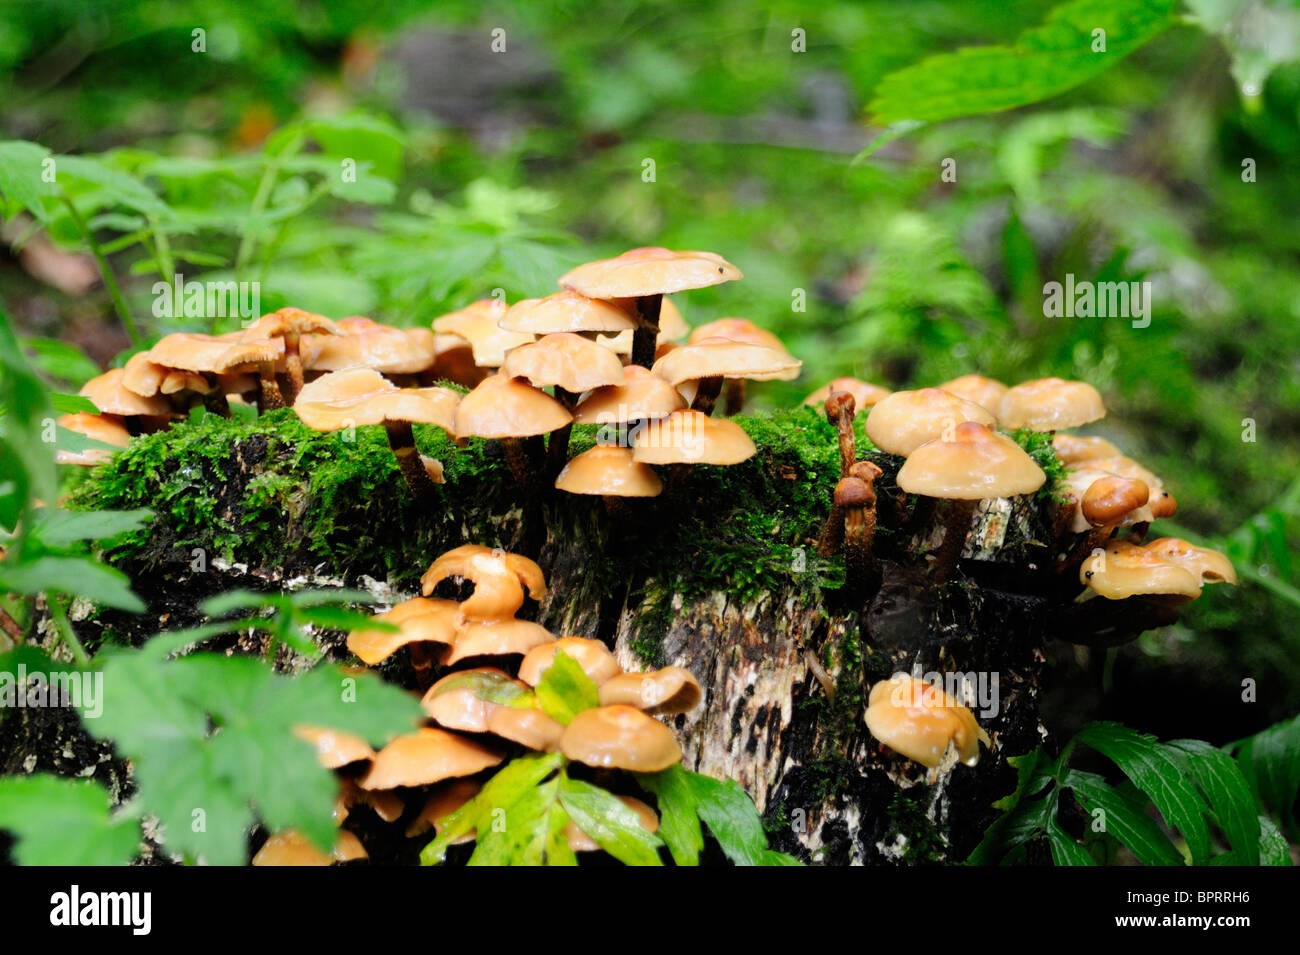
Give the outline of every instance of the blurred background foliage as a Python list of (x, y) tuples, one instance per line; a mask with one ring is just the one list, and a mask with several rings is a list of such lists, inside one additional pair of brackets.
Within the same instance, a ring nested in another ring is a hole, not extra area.
[[(941, 122), (866, 146), (883, 131), (867, 110), (886, 76), (962, 46), (1010, 43), (1053, 11), (1049, 2), (654, 3), (619, 0), (247, 3), (50, 0), (0, 4), (0, 139), (34, 141), (58, 156), (64, 201), (6, 208), (0, 296), (53, 384), (66, 389), (183, 322), (151, 317), (151, 285), (161, 277), (260, 280), (264, 312), (288, 302), (336, 316), (361, 313), (395, 324), (418, 324), (502, 288), (510, 299), (547, 293), (568, 265), (645, 243), (719, 251), (744, 269), (746, 281), (689, 295), (681, 304), (689, 322), (740, 314), (776, 331), (806, 364), (802, 380), (756, 390), (759, 407), (792, 403), (834, 375), (853, 374), (899, 388), (978, 371), (1009, 381), (1050, 374), (1087, 379), (1103, 389), (1111, 414), (1094, 429), (1164, 476), (1182, 505), (1171, 532), (1228, 548), (1244, 576), (1241, 588), (1209, 588), (1178, 625), (1109, 655), (1058, 650), (1058, 728), (1105, 716), (1157, 733), (1228, 741), (1300, 710), (1300, 578), (1290, 559), (1300, 532), (1300, 66), (1300, 13), (1287, 1), (1188, 0), (1173, 28), (1087, 82), (1026, 108)], [(1070, 274), (1080, 281), (1151, 281), (1155, 300), (1149, 328), (1115, 318), (1044, 318), (1042, 285)], [(92, 236), (121, 290), (106, 286), (89, 257)], [(360, 171), (356, 183), (338, 182), (339, 162), (352, 158)], [(1241, 702), (1244, 679), (1258, 680), (1258, 704)], [(943, 160), (956, 160), (956, 181), (941, 180)]]

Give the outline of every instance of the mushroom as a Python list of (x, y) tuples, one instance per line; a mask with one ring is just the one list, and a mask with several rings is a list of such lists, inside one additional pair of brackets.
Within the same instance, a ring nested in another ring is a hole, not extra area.
[(300, 352), (301, 337), (309, 333), (325, 333), (331, 335), (343, 334), (330, 319), (298, 308), (286, 307), (261, 317), (244, 331), (239, 341), (243, 343), (259, 342), (266, 339), (282, 339), (286, 365), (287, 393), (284, 398), (286, 404), (293, 405), (304, 383), (302, 358)]
[(610, 445), (598, 445), (576, 456), (567, 463), (555, 481), (555, 488), (573, 494), (600, 495), (610, 517), (629, 517), (624, 498), (657, 497), (663, 490), (662, 481), (647, 464), (636, 462), (632, 449)]
[(639, 430), (638, 422), (661, 418), (686, 407), (686, 401), (676, 389), (661, 378), (639, 365), (624, 366), (622, 383), (593, 389), (573, 410), (574, 424), (594, 424), (602, 426), (601, 438), (606, 439), (605, 428), (618, 427), (617, 443), (626, 445), (628, 432)]
[(277, 364), (285, 359), (285, 344), (283, 338), (243, 340), (229, 344), (216, 363), (218, 374), (234, 374), (251, 365), (257, 368), (260, 389), (258, 399), (259, 411), (263, 412), (285, 407), (286, 401), (276, 376)]
[[(691, 344), (716, 337), (738, 342), (758, 345), (788, 355), (789, 351), (775, 334), (759, 327), (748, 319), (732, 317), (719, 319), (697, 327), (689, 335), (687, 343)], [(729, 378), (725, 383), (725, 400), (724, 411), (727, 416), (737, 414), (742, 410), (745, 399), (745, 378)]]
[(393, 455), (406, 482), (417, 501), (428, 501), (432, 491), (433, 479), (415, 447), (413, 423), (433, 424), (453, 435), (460, 394), (449, 388), (400, 389), (377, 372), (366, 368), (355, 368), (326, 374), (303, 387), (293, 409), (304, 424), (315, 430), (328, 432), (350, 427), (379, 424), (384, 427)]
[(714, 419), (698, 410), (675, 411), (666, 417), (648, 422), (635, 439), (632, 458), (641, 464), (675, 465), (669, 480), (670, 486), (683, 480), (690, 468), (697, 464), (730, 465), (741, 463), (757, 453), (757, 448), (744, 430), (732, 421), (725, 419)]
[(426, 785), (447, 779), (474, 775), (482, 770), (501, 763), (504, 757), (497, 751), (441, 729), (423, 727), (412, 733), (396, 737), (377, 753), (370, 768), (357, 784), (364, 790), (382, 790)]
[(892, 454), (907, 456), (922, 444), (940, 437), (963, 422), (973, 421), (991, 428), (995, 423), (994, 416), (980, 405), (938, 389), (925, 388), (913, 391), (897, 391), (878, 401), (871, 410), (865, 425), (866, 434), (878, 448)]
[(511, 678), (501, 670), (489, 666), (453, 672), (434, 683), (422, 698), (421, 705), (427, 716), (446, 729), (477, 733), (488, 732), (488, 717), (495, 709), (531, 705), (532, 691), (525, 683)]
[(499, 619), (478, 620), (472, 619), (466, 620), (458, 627), (452, 646), (445, 650), (439, 660), (440, 665), (449, 666), (466, 659), (484, 656), (500, 656), (523, 655), (536, 646), (552, 641), (554, 637), (546, 628), (532, 622), (507, 617)]
[(500, 327), (498, 323), (506, 316), (507, 308), (503, 300), (491, 298), (476, 301), (464, 309), (433, 319), (432, 326), (434, 332), (441, 334), (454, 334), (470, 343), (475, 363), (482, 368), (499, 368), (508, 352), (519, 346), (534, 341), (534, 335), (510, 331)]
[(804, 405), (823, 407), (827, 399), (837, 393), (847, 393), (853, 396), (856, 409), (869, 409), (892, 392), (888, 389), (853, 377), (842, 377), (834, 379), (826, 385), (810, 394), (803, 401)]
[(877, 575), (872, 546), (876, 521), (874, 480), (882, 474), (881, 470), (871, 462), (856, 462), (852, 473), (838, 482), (834, 491), (832, 515), (837, 511), (841, 514), (842, 537), (846, 563), (845, 591), (855, 599), (861, 599), (875, 584)]
[(423, 592), (427, 597), (442, 580), (453, 578), (474, 583), (474, 593), (458, 605), (464, 617), (492, 621), (512, 617), (523, 605), (525, 587), (534, 599), (540, 600), (547, 593), (544, 575), (536, 563), (523, 556), (468, 543), (438, 556), (421, 578)]
[(355, 763), (372, 761), (376, 753), (365, 740), (352, 734), (325, 728), (308, 726), (295, 727), (294, 734), (313, 746), (319, 764), (324, 768), (334, 770)]
[(129, 432), (137, 433), (143, 430), (152, 430), (162, 422), (168, 421), (173, 411), (169, 402), (161, 396), (144, 397), (125, 387), (123, 369), (112, 369), (86, 382), (80, 390), (79, 395), (86, 398), (103, 414), (112, 415), (122, 419)]
[(653, 372), (680, 390), (694, 388), (693, 409), (711, 414), (724, 379), (789, 380), (797, 378), (802, 363), (785, 352), (759, 345), (714, 337), (700, 339), (690, 344), (675, 348), (654, 363)]
[(469, 341), (456, 334), (434, 333), (434, 346), (435, 358), (432, 370), (424, 375), (426, 379), (447, 380), (471, 389), (492, 373), (491, 369), (479, 367), (474, 359), (472, 346)]
[(1104, 549), (1098, 549), (1081, 564), (1079, 575), (1080, 582), (1097, 594), (1110, 600), (1120, 600), (1137, 595), (1153, 595), (1173, 598), (1181, 602), (1199, 597), (1202, 588), (1201, 575), (1184, 564), (1175, 562), (1157, 553), (1124, 541), (1111, 540)]
[[(619, 796), (618, 799), (630, 810), (638, 824), (650, 833), (658, 832), (659, 821), (654, 811), (645, 802), (629, 796)], [(570, 819), (565, 825), (563, 832), (568, 846), (573, 852), (589, 852), (600, 851), (601, 847), (593, 838), (583, 831)]]
[(569, 288), (542, 298), (524, 299), (509, 307), (498, 323), (500, 328), (512, 332), (543, 336), (558, 333), (576, 333), (591, 337), (599, 333), (614, 335), (637, 328), (637, 322), (622, 308), (610, 302), (588, 297)]
[[(499, 371), (502, 376), (526, 380), (536, 387), (554, 386), (555, 398), (571, 415), (581, 394), (598, 387), (621, 385), (624, 381), (623, 366), (612, 352), (590, 340), (572, 332), (546, 334), (535, 342), (515, 348), (506, 358)], [(571, 428), (570, 422), (551, 432), (549, 439), (549, 475), (558, 474), (567, 459), (567, 450)]]
[(1227, 582), (1236, 586), (1238, 580), (1235, 568), (1225, 555), (1216, 550), (1198, 547), (1178, 538), (1166, 538), (1157, 539), (1146, 544), (1144, 549), (1148, 552), (1187, 569), (1198, 576), (1203, 583)]
[(564, 731), (564, 725), (536, 707), (527, 708), (500, 706), (490, 710), (487, 719), (487, 728), (492, 734), (538, 752), (553, 752), (557, 750)]
[(628, 705), (653, 715), (673, 715), (690, 711), (701, 701), (702, 693), (699, 683), (690, 671), (680, 667), (672, 666), (653, 671), (621, 673), (606, 680), (598, 688), (600, 706)]
[(675, 292), (711, 286), (744, 277), (739, 269), (714, 253), (693, 251), (674, 251), (659, 247), (645, 247), (630, 250), (614, 258), (591, 262), (577, 267), (560, 278), (560, 285), (592, 298), (609, 300), (635, 298), (634, 312), (639, 324), (634, 334), (631, 362), (648, 368), (653, 364), (659, 330), (662, 295)]
[(225, 416), (230, 415), (224, 382), (216, 373), (222, 355), (229, 346), (228, 342), (215, 337), (196, 334), (178, 333), (163, 337), (152, 349), (133, 355), (125, 364), (123, 382), (128, 389), (147, 397), (161, 394), (168, 397), (182, 409), (188, 404), (187, 397), (198, 396), (211, 412)]
[[(408, 838), (424, 834), (432, 827), (437, 835), (441, 834), (443, 820), (461, 808), (478, 794), (482, 786), (476, 781), (468, 779), (454, 779), (440, 785), (430, 797), (416, 819), (412, 821), (405, 831)], [(473, 829), (451, 841), (454, 846), (475, 841), (476, 834)]]
[(980, 743), (991, 746), (989, 737), (978, 724), (972, 712), (939, 687), (900, 672), (888, 679), (877, 683), (871, 688), (864, 720), (872, 735), (886, 747), (933, 770), (941, 766), (950, 746), (955, 749), (957, 758), (967, 766), (978, 763)]
[(569, 636), (535, 647), (526, 654), (518, 670), (519, 679), (532, 686), (537, 686), (553, 662), (557, 651), (561, 651), (578, 663), (584, 672), (598, 687), (621, 672), (619, 664), (605, 644), (598, 640)]
[(921, 445), (910, 454), (897, 474), (897, 484), (904, 492), (955, 501), (949, 513), (945, 535), (935, 558), (934, 572), (939, 582), (947, 579), (960, 556), (971, 520), (979, 500), (1033, 493), (1046, 482), (1046, 475), (1023, 449), (1008, 437), (992, 432), (984, 425), (973, 420), (955, 426), (949, 439), (939, 438)]
[(559, 743), (560, 750), (566, 758), (598, 768), (616, 768), (636, 772), (656, 772), (681, 762), (681, 749), (670, 730), (662, 723), (629, 705), (611, 705), (589, 709), (577, 714), (565, 729)]
[[(113, 415), (82, 413), (73, 413), (60, 416), (56, 421), (58, 426), (104, 444), (119, 448), (128, 447), (130, 435), (121, 417)], [(114, 453), (110, 448), (87, 448), (79, 451), (57, 450), (55, 457), (56, 463), (92, 467), (109, 461)]]
[(251, 865), (259, 867), (273, 866), (278, 867), (328, 866), (333, 864), (368, 859), (367, 854), (359, 839), (352, 833), (346, 830), (340, 830), (333, 848), (329, 854), (322, 852), (308, 839), (296, 830), (288, 829), (268, 837), (251, 861)]
[(460, 617), (460, 605), (454, 601), (416, 597), (400, 603), (373, 618), (377, 622), (397, 626), (397, 631), (364, 628), (351, 631), (347, 639), (347, 649), (368, 665), (373, 666), (383, 661), (403, 647), (411, 644), (432, 643), (450, 646), (454, 643), (456, 630)]
[[(459, 437), (480, 437), (500, 440), (507, 461), (513, 474), (522, 487), (531, 488), (536, 483), (531, 476), (545, 468), (540, 436), (570, 426), (572, 417), (562, 404), (538, 389), (502, 374), (496, 374), (488, 377), (461, 399), (456, 412), (454, 432)], [(526, 447), (524, 439), (532, 439)]]
[(1090, 464), (1094, 459), (1123, 456), (1112, 442), (1100, 437), (1078, 436), (1066, 433), (1058, 433), (1053, 436), (1052, 444), (1058, 458), (1068, 467), (1074, 467), (1085, 464)]
[(329, 372), (357, 368), (367, 368), (387, 376), (418, 375), (434, 367), (437, 356), (436, 336), (428, 328), (398, 328), (382, 324), (360, 316), (353, 316), (334, 323), (338, 334), (306, 335), (301, 339), (300, 350), (303, 369), (315, 372)]
[(1085, 382), (1050, 377), (1024, 382), (1012, 387), (1002, 396), (996, 413), (1000, 425), (1009, 430), (1028, 428), (1035, 431), (1050, 432), (1079, 426), (1103, 418), (1106, 413), (1102, 399), (1096, 388)]
[(825, 410), (828, 420), (836, 427), (841, 460), (840, 475), (841, 479), (846, 478), (856, 458), (854, 423), (855, 399), (852, 394), (845, 392), (834, 392), (825, 400)]
[[(667, 296), (662, 296), (658, 323), (659, 329), (656, 341), (656, 359), (660, 349), (673, 346), (674, 341), (688, 337), (691, 329), (672, 300)], [(634, 340), (634, 330), (627, 330), (611, 335), (597, 335), (597, 342), (622, 356), (630, 356)], [(624, 299), (611, 302), (630, 314), (635, 313), (636, 307), (635, 299)]]
[(945, 382), (937, 386), (940, 389), (977, 404), (996, 416), (1001, 399), (1009, 389), (1003, 382), (977, 374), (968, 374)]
[(1143, 519), (1135, 521), (1129, 535), (1130, 542), (1139, 543), (1144, 538), (1151, 521), (1155, 519), (1173, 516), (1177, 511), (1177, 502), (1173, 495), (1164, 488), (1162, 479), (1127, 456), (1116, 456), (1091, 459), (1088, 463), (1091, 468), (1145, 483), (1150, 488), (1150, 497), (1147, 516)]

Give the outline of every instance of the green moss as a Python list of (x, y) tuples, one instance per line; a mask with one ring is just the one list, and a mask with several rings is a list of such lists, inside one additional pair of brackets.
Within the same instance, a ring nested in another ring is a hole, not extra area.
[(1010, 436), (1030, 455), (1047, 476), (1047, 480), (1038, 493), (1040, 499), (1049, 499), (1063, 504), (1065, 499), (1057, 487), (1065, 479), (1068, 469), (1061, 461), (1053, 446), (1051, 433), (1022, 428), (1012, 432)]

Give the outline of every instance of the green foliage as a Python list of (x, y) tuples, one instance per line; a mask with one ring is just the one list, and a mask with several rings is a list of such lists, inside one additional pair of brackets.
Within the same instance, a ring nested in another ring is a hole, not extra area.
[(537, 703), (546, 714), (564, 725), (568, 725), (579, 712), (599, 706), (597, 688), (576, 660), (561, 650), (555, 653), (553, 663), (545, 672), (535, 691)]
[[(1022, 862), (1031, 843), (1046, 841), (1056, 865), (1091, 865), (1108, 860), (1116, 847), (1125, 846), (1143, 865), (1220, 864), (1255, 865), (1290, 864), (1285, 852), (1279, 852), (1277, 826), (1264, 814), (1268, 809), (1251, 789), (1249, 764), (1199, 740), (1180, 740), (1164, 743), (1115, 723), (1092, 723), (1080, 730), (1057, 760), (1040, 749), (1008, 760), (1018, 773), (1018, 784), (1013, 793), (993, 805), (1004, 813), (992, 824), (968, 861), (973, 864)], [(1079, 747), (1090, 748), (1110, 760), (1128, 781), (1114, 786), (1103, 776), (1073, 768), (1069, 763)], [(1064, 812), (1067, 799), (1083, 810), (1082, 817)], [(1218, 830), (1227, 846), (1216, 845), (1211, 826)], [(1167, 831), (1176, 829), (1182, 843), (1172, 843)], [(1291, 780), (1291, 802), (1295, 800), (1297, 781)], [(1154, 806), (1163, 825), (1150, 815)]]
[(0, 778), (0, 829), (7, 829), (17, 837), (13, 855), (19, 865), (64, 866), (126, 865), (137, 853), (141, 839), (139, 811), (131, 806), (114, 813), (107, 793), (97, 784), (88, 780), (72, 780), (41, 774)]
[(1300, 838), (1300, 826), (1297, 822), (1297, 800), (1300, 796), (1300, 715), (1293, 719), (1273, 726), (1255, 735), (1231, 744), (1227, 749), (1234, 755), (1262, 813), (1266, 813), (1281, 822), (1284, 829), (1293, 838)]

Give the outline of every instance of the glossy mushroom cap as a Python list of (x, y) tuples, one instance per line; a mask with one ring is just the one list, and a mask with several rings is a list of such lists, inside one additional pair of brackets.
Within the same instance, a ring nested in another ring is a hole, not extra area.
[(1203, 583), (1227, 582), (1236, 586), (1238, 578), (1234, 567), (1225, 555), (1216, 550), (1198, 547), (1178, 538), (1159, 538), (1146, 544), (1144, 549), (1153, 554), (1187, 569), (1200, 578)]
[(707, 287), (744, 277), (739, 269), (714, 253), (698, 251), (675, 251), (660, 247), (643, 247), (629, 250), (614, 258), (595, 261), (576, 267), (560, 278), (559, 284), (589, 297), (603, 299), (633, 298)]
[(1102, 418), (1107, 414), (1100, 394), (1091, 384), (1050, 377), (1021, 383), (1009, 389), (1003, 396), (998, 406), (997, 417), (1002, 427), (1009, 429), (1029, 428), (1036, 431), (1054, 431), (1079, 426)]
[(402, 647), (414, 642), (432, 642), (449, 646), (454, 643), (456, 628), (460, 619), (460, 605), (454, 601), (416, 597), (398, 604), (388, 611), (375, 616), (375, 621), (399, 627), (397, 632), (374, 629), (361, 629), (350, 632), (347, 641), (347, 648), (365, 663), (372, 666), (386, 659)]
[(218, 373), (226, 373), (243, 370), (251, 366), (274, 363), (279, 367), (285, 358), (285, 345), (283, 337), (243, 340), (229, 343), (216, 362)]
[(296, 830), (288, 829), (270, 836), (252, 859), (251, 865), (259, 867), (283, 867), (328, 866), (338, 862), (348, 862), (369, 858), (359, 839), (350, 831), (340, 830), (332, 852), (327, 854), (318, 849), (312, 842)]
[[(129, 433), (119, 416), (83, 413), (73, 413), (61, 416), (56, 420), (59, 426), (99, 442), (121, 448), (127, 447), (130, 439)], [(79, 451), (58, 450), (55, 455), (56, 463), (84, 466), (95, 466), (110, 460), (114, 452), (108, 448), (87, 448)]]
[(577, 662), (589, 678), (598, 686), (621, 672), (621, 668), (613, 655), (602, 641), (586, 638), (567, 636), (536, 647), (528, 652), (521, 663), (518, 672), (519, 679), (532, 686), (537, 686), (553, 662), (557, 651), (562, 651)]
[(137, 394), (126, 387), (124, 381), (125, 371), (121, 369), (113, 369), (88, 381), (78, 393), (92, 402), (102, 414), (129, 416), (143, 415), (162, 416), (172, 414), (171, 404), (164, 398), (157, 396), (147, 397)]
[(295, 727), (294, 734), (314, 747), (319, 765), (327, 769), (337, 769), (352, 763), (374, 760), (375, 752), (365, 740), (352, 734), (325, 728), (308, 726)]
[(856, 411), (862, 412), (872, 407), (892, 393), (889, 389), (852, 377), (843, 377), (834, 379), (826, 385), (807, 396), (802, 403), (811, 406), (822, 407), (830, 396), (837, 393), (848, 393), (854, 398)]
[(473, 582), (475, 586), (474, 593), (459, 605), (464, 616), (488, 620), (511, 617), (522, 606), (525, 586), (531, 596), (539, 600), (546, 594), (545, 578), (539, 566), (528, 558), (479, 545), (470, 544), (460, 546), (439, 556), (421, 578), (423, 592), (427, 595), (442, 581), (452, 577)]
[(469, 342), (477, 365), (484, 367), (497, 368), (502, 364), (507, 353), (514, 348), (533, 341), (534, 336), (501, 328), (498, 323), (505, 317), (507, 310), (505, 303), (497, 299), (484, 299), (475, 302), (463, 309), (434, 319), (431, 325), (434, 331), (441, 334), (455, 334)]
[(623, 384), (624, 378), (623, 367), (615, 353), (591, 340), (574, 333), (564, 332), (546, 335), (535, 342), (523, 345), (511, 351), (500, 368), (500, 375), (512, 378), (525, 379), (535, 386), (557, 386), (577, 395), (598, 387)]
[(599, 445), (576, 456), (567, 463), (555, 481), (555, 487), (568, 493), (617, 497), (657, 497), (663, 490), (662, 481), (648, 465), (636, 462), (631, 449), (610, 445)]
[(1151, 490), (1154, 497), (1157, 490), (1163, 487), (1163, 482), (1161, 478), (1129, 457), (1121, 455), (1117, 456), (1091, 459), (1087, 462), (1089, 467), (1108, 472), (1126, 478), (1143, 481)]
[(996, 415), (1001, 399), (1009, 389), (1003, 382), (977, 374), (969, 374), (952, 379), (937, 386), (940, 389), (977, 404)]
[(636, 329), (637, 323), (627, 311), (607, 301), (587, 297), (568, 288), (543, 298), (524, 299), (510, 306), (498, 325), (508, 331), (541, 335), (560, 333), (600, 333), (615, 334)]
[(940, 389), (925, 388), (913, 391), (897, 391), (879, 400), (871, 410), (865, 425), (866, 434), (878, 448), (891, 454), (909, 455), (922, 444), (942, 436), (946, 430), (968, 420), (992, 427), (995, 423), (994, 416), (981, 406)]
[(509, 708), (520, 702), (531, 704), (532, 690), (521, 681), (515, 680), (499, 669), (488, 667), (455, 671), (434, 683), (421, 699), (421, 706), (428, 717), (447, 729), (478, 733), (488, 732), (488, 718), (493, 711), (501, 707)]
[(596, 388), (579, 403), (573, 413), (574, 424), (625, 424), (635, 421), (661, 418), (686, 407), (686, 402), (677, 389), (649, 370), (639, 365), (628, 365), (623, 368), (623, 383)]
[[(1085, 515), (1082, 503), (1093, 485), (1101, 481), (1108, 481), (1101, 487), (1124, 488), (1128, 485), (1112, 485), (1110, 481), (1134, 481), (1090, 466), (1091, 461), (1068, 471), (1061, 483), (1062, 489), (1068, 492), (1074, 504), (1070, 528), (1071, 533), (1085, 533), (1098, 526)], [(1105, 523), (1125, 525), (1154, 520), (1154, 515), (1149, 505), (1143, 503), (1129, 510), (1116, 519)], [(1098, 491), (1094, 492), (1094, 501), (1103, 490), (1099, 487)], [(1145, 482), (1138, 482), (1146, 489)], [(1121, 497), (1116, 506), (1123, 501)]]
[(1187, 568), (1144, 548), (1120, 540), (1111, 540), (1102, 553), (1091, 554), (1080, 566), (1080, 582), (1103, 597), (1116, 600), (1138, 595), (1167, 595), (1195, 599), (1201, 592), (1201, 577)]
[[(231, 339), (197, 333), (173, 333), (163, 337), (150, 349), (142, 354), (145, 360), (159, 368), (185, 370), (202, 373), (224, 370), (223, 357), (232, 344)], [(144, 369), (138, 362), (127, 385), (144, 383), (138, 376)]]
[(1080, 502), (1081, 513), (1092, 526), (1098, 527), (1116, 524), (1123, 520), (1125, 516), (1147, 504), (1150, 496), (1149, 487), (1143, 482), (1115, 476), (1103, 476), (1089, 485)]
[(521, 708), (500, 706), (492, 709), (487, 718), (487, 729), (492, 734), (538, 752), (554, 752), (557, 748), (566, 727), (538, 708)]
[(1073, 466), (1089, 463), (1095, 459), (1122, 456), (1118, 448), (1105, 438), (1098, 437), (1078, 436), (1065, 433), (1059, 433), (1053, 436), (1052, 443), (1059, 459), (1068, 466)]
[(496, 374), (485, 379), (468, 394), (461, 398), (455, 417), (455, 434), (460, 437), (505, 438), (519, 438), (549, 433), (570, 424), (572, 420), (570, 413), (557, 401), (538, 389), (502, 374)]
[(903, 673), (898, 673), (886, 681), (877, 682), (870, 692), (865, 722), (872, 735), (889, 749), (932, 769), (940, 766), (950, 744), (955, 746), (958, 758), (967, 765), (975, 765), (979, 756), (979, 743), (990, 745), (989, 739), (968, 708), (960, 704), (940, 688)]
[(744, 318), (733, 317), (720, 319), (698, 326), (692, 330), (687, 340), (688, 344), (694, 344), (709, 338), (722, 338), (738, 342), (757, 345), (787, 354), (788, 350), (776, 335), (756, 325), (751, 321)]
[(953, 429), (951, 440), (936, 439), (920, 446), (910, 454), (897, 475), (897, 486), (906, 492), (936, 498), (974, 500), (1029, 494), (1039, 489), (1046, 482), (1046, 474), (1016, 442), (975, 422), (964, 422)]
[(802, 363), (784, 351), (750, 343), (733, 341), (725, 338), (714, 337), (700, 339), (690, 344), (675, 348), (654, 362), (652, 371), (673, 386), (679, 386), (688, 381), (719, 377), (758, 380), (790, 380), (797, 377)]
[(716, 419), (695, 410), (682, 410), (648, 423), (638, 435), (634, 444), (634, 460), (647, 464), (700, 464), (729, 465), (741, 463), (758, 452), (745, 430), (734, 422), (726, 419)]
[(533, 648), (552, 640), (553, 636), (545, 627), (529, 621), (507, 618), (503, 619), (466, 620), (458, 629), (454, 643), (439, 659), (440, 665), (449, 666), (462, 660), (482, 656), (498, 656), (523, 655)]
[(303, 387), (294, 403), (294, 411), (307, 427), (320, 431), (333, 431), (348, 427), (380, 424), (386, 421), (399, 421), (434, 424), (451, 434), (455, 421), (455, 413), (461, 398), (457, 392), (448, 388), (400, 389), (371, 368), (354, 368), (325, 374)]
[(682, 755), (680, 747), (670, 730), (662, 723), (631, 706), (613, 705), (589, 709), (578, 714), (566, 728), (560, 740), (560, 751), (568, 758), (597, 768), (616, 768), (636, 772), (656, 772), (680, 762)]
[(309, 333), (322, 333), (332, 335), (342, 334), (334, 322), (324, 316), (293, 307), (286, 307), (263, 316), (245, 329), (240, 337), (240, 341), (247, 342), (270, 338), (285, 337), (292, 340)]
[(840, 507), (871, 507), (875, 505), (876, 497), (873, 486), (857, 477), (850, 475), (837, 482), (833, 494), (833, 502)]
[(394, 739), (377, 754), (368, 772), (358, 781), (361, 788), (368, 790), (386, 790), (395, 788), (426, 785), (450, 778), (468, 776), (500, 763), (504, 757), (496, 751), (444, 730), (426, 727)]
[(631, 672), (615, 675), (600, 685), (598, 689), (600, 706), (628, 705), (654, 715), (671, 715), (688, 712), (701, 702), (702, 693), (699, 683), (690, 671), (680, 667), (670, 666), (658, 670), (635, 673)]
[(372, 322), (362, 326), (353, 319), (345, 319), (337, 323), (342, 334), (305, 336), (301, 345), (304, 368), (317, 371), (335, 371), (353, 368), (367, 368), (386, 374), (416, 374), (434, 367), (437, 353), (435, 334), (427, 328), (413, 328), (403, 329)]

